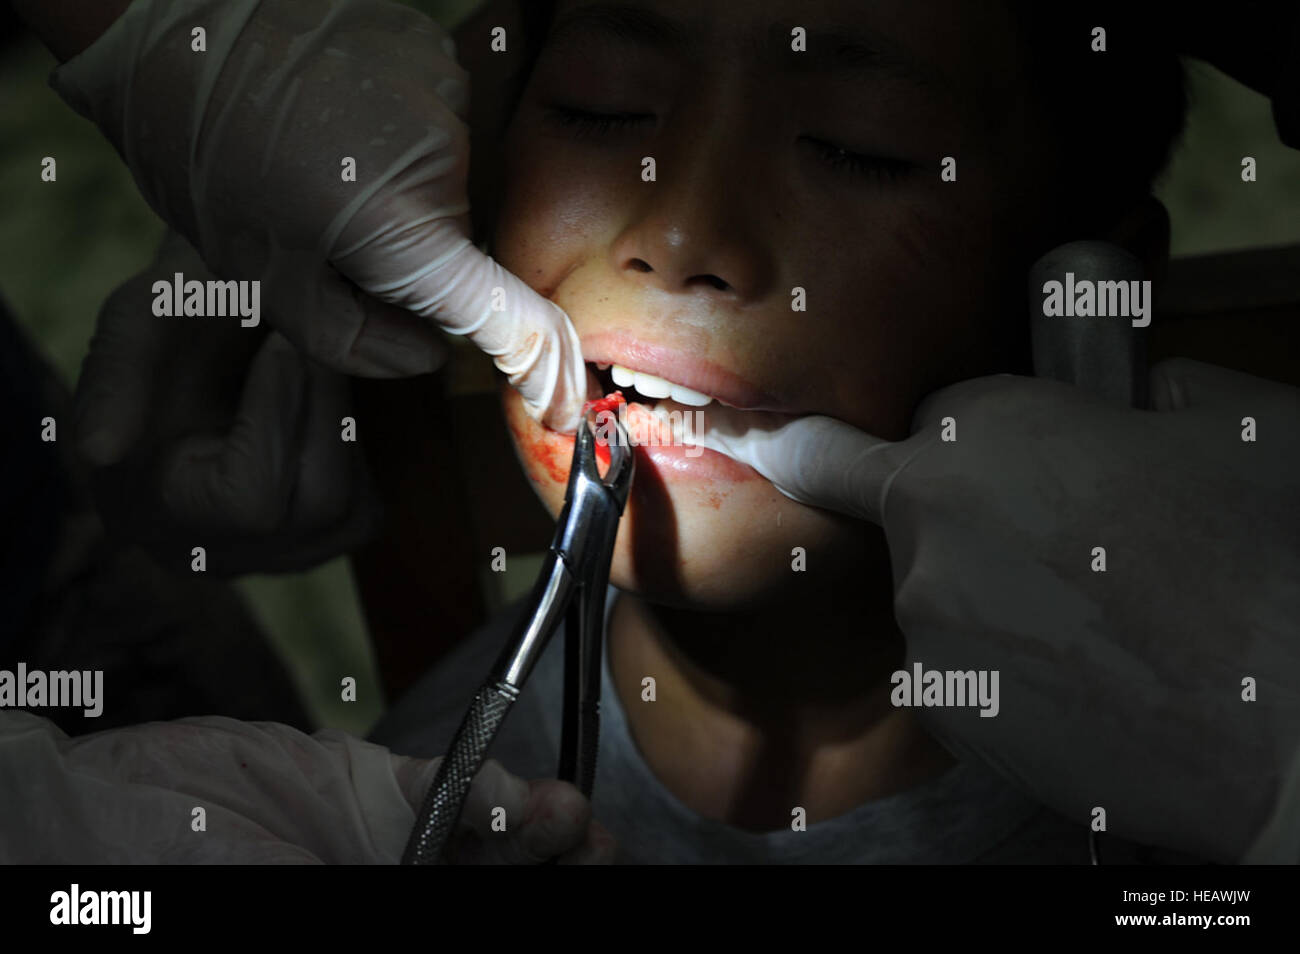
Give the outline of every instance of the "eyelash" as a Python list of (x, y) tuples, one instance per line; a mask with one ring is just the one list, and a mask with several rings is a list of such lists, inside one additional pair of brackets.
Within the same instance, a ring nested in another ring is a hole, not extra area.
[(803, 140), (813, 147), (821, 159), (834, 169), (852, 175), (894, 181), (904, 176), (916, 167), (911, 161), (879, 156), (873, 156), (857, 153), (829, 142), (811, 137), (803, 137)]
[(648, 121), (653, 121), (654, 117), (650, 114), (622, 113), (606, 114), (557, 105), (550, 107), (554, 118), (560, 125), (568, 127), (581, 134), (600, 135), (627, 130)]

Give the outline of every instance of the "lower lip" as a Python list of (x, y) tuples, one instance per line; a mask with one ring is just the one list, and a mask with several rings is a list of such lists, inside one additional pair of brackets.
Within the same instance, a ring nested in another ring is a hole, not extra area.
[(638, 466), (643, 467), (649, 464), (664, 479), (732, 483), (758, 479), (760, 475), (750, 467), (712, 450), (696, 447), (643, 445), (636, 448)]
[[(735, 483), (762, 479), (756, 470), (725, 455), (697, 446), (686, 446), (652, 442), (635, 445), (637, 468), (651, 468), (662, 480), (678, 482)], [(532, 429), (542, 431), (537, 440), (524, 440), (522, 435), (516, 434), (527, 454), (540, 464), (553, 481), (566, 484), (575, 440), (573, 436), (559, 434), (530, 421)], [(650, 415), (648, 408), (639, 403), (627, 404), (628, 429), (644, 434), (655, 434), (657, 429), (644, 419)], [(697, 409), (670, 402), (664, 402), (670, 409), (689, 412)], [(607, 464), (607, 448), (598, 447), (601, 464)]]
[[(715, 451), (695, 445), (689, 446), (653, 441), (636, 446), (638, 466), (652, 466), (662, 479), (676, 480), (732, 483), (760, 479), (760, 475), (750, 467)], [(646, 420), (651, 413), (648, 407), (639, 403), (629, 403), (626, 408), (628, 425), (642, 433), (655, 434), (658, 429)], [(701, 410), (669, 401), (662, 401), (667, 410), (685, 413)]]

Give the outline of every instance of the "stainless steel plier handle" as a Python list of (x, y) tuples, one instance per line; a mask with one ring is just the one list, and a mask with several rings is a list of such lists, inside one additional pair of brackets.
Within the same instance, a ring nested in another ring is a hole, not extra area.
[[(579, 423), (564, 505), (555, 534), (529, 598), (528, 611), (471, 704), (422, 804), (402, 859), (403, 864), (440, 864), (472, 784), (502, 723), (554, 632), (564, 620), (566, 632), (563, 723), (558, 777), (574, 783), (588, 798), (591, 794), (597, 753), (605, 597), (616, 534), (634, 476), (634, 454), (626, 430), (612, 412), (597, 413), (588, 407)], [(597, 432), (609, 450), (609, 463), (603, 479), (598, 470)]]

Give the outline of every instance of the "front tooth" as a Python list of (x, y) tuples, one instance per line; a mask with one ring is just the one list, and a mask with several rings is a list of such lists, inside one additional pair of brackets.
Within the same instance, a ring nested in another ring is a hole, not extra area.
[(655, 375), (633, 370), (615, 363), (610, 369), (613, 382), (616, 386), (624, 388), (633, 388), (646, 398), (656, 399), (669, 398), (680, 403), (691, 406), (702, 407), (712, 402), (712, 398), (702, 393), (668, 381)]
[(673, 388), (671, 383), (662, 378), (637, 371), (634, 375), (634, 388), (645, 397), (656, 399), (668, 398)]
[(692, 406), (705, 406), (711, 402), (712, 398), (700, 392), (695, 391), (678, 384), (671, 384), (671, 399), (680, 403)]

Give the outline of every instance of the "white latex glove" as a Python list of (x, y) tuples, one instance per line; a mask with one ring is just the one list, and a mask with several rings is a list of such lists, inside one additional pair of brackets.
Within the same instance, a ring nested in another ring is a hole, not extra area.
[[(418, 808), (441, 760), (410, 759), (332, 729), (309, 736), (283, 725), (212, 717), (146, 724), (70, 738), (49, 721), (20, 710), (0, 711), (0, 800), (6, 807), (0, 826), (0, 864), (269, 863), (398, 863)], [(613, 857), (613, 839), (590, 816), (589, 803), (574, 786), (555, 780), (524, 782), (489, 760), (474, 781), (463, 815), (455, 860), (464, 863), (605, 863)], [(492, 831), (493, 808), (505, 808), (506, 831)], [(195, 831), (194, 808), (204, 808), (206, 831)]]
[(142, 544), (164, 563), (189, 563), (192, 546), (205, 546), (209, 571), (218, 575), (302, 570), (357, 547), (378, 529), (381, 509), (358, 443), (342, 441), (342, 419), (351, 414), (351, 381), (302, 357), (280, 334), (241, 328), (237, 319), (159, 318), (151, 313), (152, 282), (178, 271), (203, 281), (211, 276), (194, 250), (174, 233), (168, 233), (153, 264), (118, 288), (104, 303), (78, 385), (76, 399), (78, 447), (94, 467), (98, 508), (115, 533)]
[[(1093, 806), (1106, 807), (1109, 832), (1222, 860), (1240, 860), (1272, 813), (1300, 812), (1280, 798), (1285, 774), (1300, 746), (1300, 545), (1295, 504), (1300, 492), (1300, 392), (1293, 388), (1191, 361), (1171, 360), (1152, 370), (1152, 412), (1107, 405), (1061, 382), (1003, 375), (964, 382), (934, 394), (919, 408), (909, 440), (887, 443), (830, 418), (770, 419), (753, 428), (754, 415), (713, 408), (702, 443), (752, 465), (795, 500), (853, 515), (884, 527), (895, 577), (895, 613), (913, 661), (927, 669), (1000, 671), (1000, 713), (984, 719), (975, 708), (918, 710), (953, 747), (989, 761), (1066, 816), (1088, 824)], [(1240, 440), (1246, 416), (1257, 421), (1257, 443)], [(1244, 677), (1256, 679), (1258, 702), (1242, 701)], [(1092, 572), (1093, 547), (1105, 547), (1106, 572)], [(954, 418), (957, 441), (940, 441), (941, 421)], [(1300, 843), (1278, 848), (1300, 860)]]
[[(227, 279), (258, 280), (279, 332), (332, 369), (358, 374), (407, 375), (433, 370), (438, 360), (433, 330), (407, 312), (366, 303), (354, 287), (469, 338), (489, 355), (522, 393), (532, 415), (561, 430), (574, 430), (587, 387), (577, 335), (564, 312), (479, 251), (470, 240), (467, 191), (470, 133), (462, 120), (468, 100), (468, 77), (455, 62), (453, 42), (436, 24), (410, 8), (381, 0), (138, 0), (86, 50), (55, 71), (50, 82), (71, 106), (97, 123), (131, 168), (138, 186), (157, 213), (193, 243), (216, 274)], [(192, 29), (205, 28), (207, 52), (192, 51)], [(356, 181), (343, 181), (344, 159), (355, 160)]]

